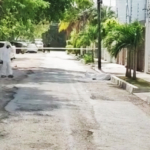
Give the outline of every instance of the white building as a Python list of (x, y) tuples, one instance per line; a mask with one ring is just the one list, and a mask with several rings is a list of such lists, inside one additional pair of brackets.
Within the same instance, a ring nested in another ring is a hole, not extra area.
[(145, 71), (146, 73), (150, 73), (150, 0), (147, 0), (147, 9), (146, 24), (146, 40), (145, 43), (146, 41), (145, 46)]
[(146, 0), (116, 0), (116, 12), (117, 16), (120, 21), (120, 22), (125, 23), (127, 23), (132, 22), (136, 20), (140, 21), (145, 22), (146, 18)]

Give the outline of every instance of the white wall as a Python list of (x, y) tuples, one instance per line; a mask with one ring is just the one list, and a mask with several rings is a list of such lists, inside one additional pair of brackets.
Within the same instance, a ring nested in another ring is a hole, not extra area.
[(116, 63), (117, 62), (115, 58), (111, 56), (109, 52), (108, 53), (107, 48), (102, 48), (102, 54), (101, 52), (102, 58), (102, 59), (108, 62), (112, 63)]
[[(146, 35), (145, 46), (145, 69), (144, 70), (146, 73), (150, 73), (150, 15), (148, 15), (146, 21), (146, 33), (145, 37)], [(148, 0), (147, 3), (147, 8), (150, 7), (150, 0)], [(149, 9), (148, 14), (150, 11)]]
[[(129, 23), (130, 19), (129, 21), (129, 16), (131, 16), (131, 22), (135, 21), (136, 20), (140, 21), (144, 21), (146, 16), (145, 17), (146, 11), (144, 10), (142, 10), (146, 8), (146, 0), (116, 0), (116, 12), (118, 15), (118, 19), (123, 23), (127, 23), (125, 22)], [(127, 16), (127, 20), (126, 18)]]

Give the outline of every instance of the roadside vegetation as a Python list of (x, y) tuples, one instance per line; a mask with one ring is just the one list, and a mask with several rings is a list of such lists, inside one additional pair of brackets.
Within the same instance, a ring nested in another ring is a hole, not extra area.
[(138, 78), (135, 80), (134, 80), (131, 78), (126, 77), (122, 76), (119, 76), (119, 78), (133, 85), (138, 87), (139, 89), (143, 89), (147, 91), (150, 91), (150, 82), (148, 82), (140, 78)]
[(26, 39), (31, 40), (35, 38), (40, 38), (42, 35), (42, 33), (46, 32), (49, 28), (51, 22), (57, 22), (60, 20), (59, 19), (63, 18), (65, 11), (71, 7), (76, 1), (78, 2), (78, 0), (29, 0), (2, 0), (0, 3), (0, 40), (5, 40), (10, 41), (20, 39)]
[[(11, 41), (21, 39), (27, 39), (31, 41), (35, 38), (41, 38), (43, 33), (49, 30), (51, 23), (55, 23), (59, 22), (59, 32), (65, 31), (66, 35), (66, 39), (67, 47), (68, 48), (67, 53), (72, 53), (76, 55), (80, 55), (88, 63), (94, 61), (94, 50), (97, 45), (98, 30), (97, 21), (97, 9), (94, 4), (93, 0), (33, 0), (5, 0), (0, 2), (0, 39), (2, 40)], [(136, 79), (137, 61), (137, 56), (138, 48), (141, 44), (143, 40), (144, 34), (144, 27), (140, 23), (136, 21), (130, 24), (122, 24), (115, 18), (115, 12), (111, 8), (106, 6), (102, 6), (101, 13), (101, 26), (102, 44), (108, 51), (113, 57), (117, 57), (122, 48), (127, 48), (128, 52), (127, 58), (126, 73), (126, 77)], [(84, 48), (82, 51), (78, 50), (73, 50), (70, 48)], [(85, 51), (85, 47), (86, 48), (90, 48), (90, 50)], [(133, 76), (131, 73), (133, 68)]]
[[(140, 23), (136, 21), (130, 24), (119, 24), (117, 21), (115, 22), (111, 20), (110, 19), (107, 23), (106, 21), (106, 27), (105, 29), (107, 33), (107, 35), (104, 40), (104, 45), (108, 50), (112, 56), (117, 57), (117, 56), (122, 49), (123, 48), (127, 48), (128, 53), (127, 56), (126, 75), (126, 77), (130, 78), (133, 77), (134, 81), (136, 79), (137, 63), (137, 57), (138, 47), (141, 45), (144, 38), (144, 28)], [(133, 69), (133, 75), (131, 74), (131, 70)]]
[[(68, 54), (71, 53), (78, 55), (83, 55), (84, 61), (87, 63), (93, 62), (94, 60), (94, 48), (96, 47), (97, 43), (98, 30), (97, 19), (97, 8), (93, 6), (95, 5), (89, 0), (84, 0), (79, 6), (78, 4), (78, 8), (73, 7), (66, 11), (66, 12), (63, 19), (60, 22), (59, 27), (59, 31), (66, 31), (66, 34), (67, 48), (86, 48), (90, 47), (90, 50), (83, 50), (83, 53), (80, 53), (80, 50), (74, 50), (68, 49), (67, 52)], [(115, 12), (110, 9), (112, 8), (105, 6), (103, 6), (101, 11), (102, 31), (101, 30), (103, 37), (104, 35), (104, 31), (103, 25), (107, 19), (111, 18), (115, 18)], [(71, 12), (77, 12), (73, 14), (75, 15), (69, 15), (73, 13)], [(86, 8), (85, 6), (86, 4)]]
[[(126, 77), (131, 78), (134, 80), (136, 79), (137, 61), (137, 57), (138, 47), (142, 44), (144, 37), (144, 27), (137, 21), (134, 22), (129, 24), (122, 24), (117, 20), (115, 16), (115, 12), (111, 10), (111, 8), (106, 6), (102, 6), (101, 15), (101, 32), (102, 38), (101, 36), (102, 41), (101, 41), (104, 48), (107, 48), (108, 52), (113, 56), (111, 57), (117, 57), (119, 53), (123, 48), (127, 48), (127, 53)], [(72, 53), (77, 55), (81, 55), (84, 59), (86, 63), (93, 62), (94, 59), (93, 50), (96, 46), (98, 41), (97, 40), (98, 35), (97, 16), (97, 10), (94, 6), (92, 2), (89, 0), (84, 0), (79, 4), (81, 5), (76, 5), (76, 7), (71, 7), (66, 11), (65, 12), (63, 18), (60, 22), (59, 27), (59, 31), (66, 31), (67, 36), (66, 37), (67, 44), (66, 48), (86, 48), (90, 47), (91, 48), (91, 52), (85, 50), (81, 53), (80, 54), (81, 50), (76, 50), (68, 49), (67, 52), (68, 54)], [(133, 75), (132, 75), (131, 71), (133, 68)], [(92, 59), (88, 58), (92, 57)]]

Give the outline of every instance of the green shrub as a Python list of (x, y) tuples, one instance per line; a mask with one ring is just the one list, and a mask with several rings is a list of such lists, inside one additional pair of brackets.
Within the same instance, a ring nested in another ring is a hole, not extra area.
[(73, 49), (69, 49), (69, 48), (73, 48), (73, 45), (68, 45), (66, 46), (67, 50), (66, 48), (67, 54), (73, 53)]
[(93, 59), (92, 54), (85, 54), (83, 57), (84, 60), (86, 64), (88, 63), (92, 63), (93, 61)]

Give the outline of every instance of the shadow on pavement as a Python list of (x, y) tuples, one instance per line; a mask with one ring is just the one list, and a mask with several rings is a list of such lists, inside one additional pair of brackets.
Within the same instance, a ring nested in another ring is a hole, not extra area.
[[(15, 109), (16, 112), (35, 112), (46, 111), (44, 112), (52, 111), (58, 109), (78, 109), (78, 106), (74, 103), (72, 102), (78, 100), (78, 104), (79, 104), (79, 100), (68, 97), (69, 93), (62, 93), (58, 91), (44, 90), (38, 89), (40, 88), (30, 87), (20, 87), (14, 99), (11, 103), (7, 105), (6, 110), (11, 112), (11, 111)], [(18, 107), (14, 107), (13, 109), (13, 105), (10, 104), (13, 103)]]
[(42, 83), (47, 83), (45, 82), (52, 83), (60, 83), (58, 84), (68, 83), (85, 82), (85, 80), (88, 78), (85, 76), (86, 72), (78, 71), (74, 71), (62, 69), (54, 68), (37, 68), (33, 70), (28, 70), (31, 71), (32, 71), (31, 76), (29, 73), (28, 76), (30, 76), (31, 80), (27, 80), (26, 82), (34, 82), (32, 83), (38, 82), (39, 84)]

